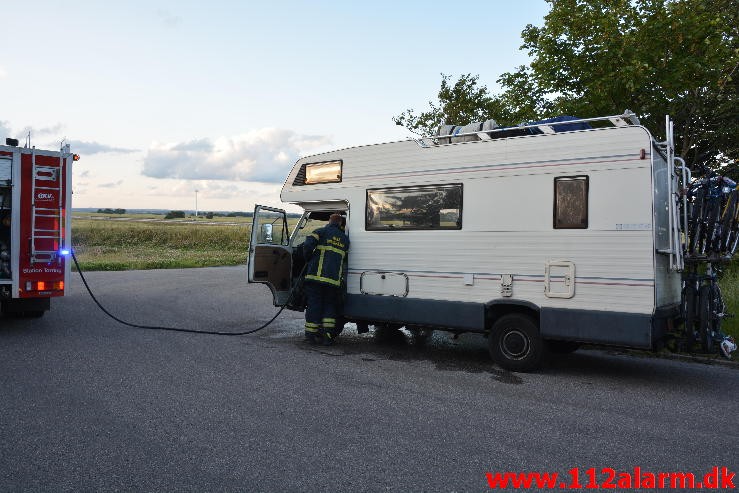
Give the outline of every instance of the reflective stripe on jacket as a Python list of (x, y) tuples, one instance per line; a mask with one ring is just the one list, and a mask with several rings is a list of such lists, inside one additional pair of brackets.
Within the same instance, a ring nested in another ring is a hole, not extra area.
[(344, 264), (349, 246), (349, 240), (345, 233), (336, 225), (330, 224), (315, 231), (307, 237), (304, 243), (304, 252), (305, 258), (309, 259), (304, 279), (336, 286), (341, 286)]

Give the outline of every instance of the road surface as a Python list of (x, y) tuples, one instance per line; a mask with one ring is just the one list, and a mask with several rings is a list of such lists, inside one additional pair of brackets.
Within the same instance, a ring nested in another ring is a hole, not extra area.
[[(455, 341), (442, 333), (423, 346), (400, 340), (379, 341), (350, 328), (336, 347), (316, 348), (302, 342), (302, 313), (285, 312), (270, 328), (254, 336), (224, 337), (131, 329), (114, 322), (97, 309), (75, 275), (67, 297), (53, 301), (52, 310), (39, 320), (0, 318), (0, 491), (489, 491), (486, 472), (553, 471), (565, 476), (574, 467), (599, 469), (694, 472), (700, 475), (718, 465), (738, 472), (739, 371), (727, 367), (587, 350), (553, 360), (548, 368), (537, 374), (512, 374), (489, 362), (482, 338), (470, 335)], [(256, 325), (275, 313), (267, 287), (247, 284), (245, 267), (199, 269), (90, 273), (87, 277), (101, 301), (118, 315), (136, 323), (234, 331)]]

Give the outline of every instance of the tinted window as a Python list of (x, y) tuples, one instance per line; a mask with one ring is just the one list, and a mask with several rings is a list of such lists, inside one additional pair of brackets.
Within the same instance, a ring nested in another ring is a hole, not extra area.
[(588, 176), (576, 176), (574, 177), (559, 177), (554, 179), (554, 229), (584, 229), (588, 227)]
[(424, 186), (367, 190), (366, 206), (366, 230), (408, 230), (431, 229), (461, 229), (462, 223), (462, 185), (458, 184), (448, 185)]

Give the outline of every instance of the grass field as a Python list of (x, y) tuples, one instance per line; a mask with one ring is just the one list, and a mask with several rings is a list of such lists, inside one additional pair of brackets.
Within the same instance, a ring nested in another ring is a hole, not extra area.
[[(142, 213), (132, 214), (111, 214), (88, 212), (80, 212), (74, 211), (73, 217), (80, 220), (91, 219), (109, 221), (118, 221), (122, 222), (131, 221), (135, 222), (158, 221), (164, 222), (164, 215), (160, 214), (146, 214)], [(169, 219), (165, 222), (194, 223), (202, 224), (217, 223), (242, 223), (246, 225), (251, 225), (252, 221), (252, 217), (225, 217), (217, 216), (207, 220), (204, 215), (200, 215), (197, 219), (191, 216), (183, 219)]]
[(72, 225), (73, 247), (83, 270), (115, 270), (200, 267), (244, 264), (246, 260), (251, 224), (244, 221), (239, 225), (183, 224), (177, 221), (167, 222), (138, 222), (119, 220), (74, 219)]

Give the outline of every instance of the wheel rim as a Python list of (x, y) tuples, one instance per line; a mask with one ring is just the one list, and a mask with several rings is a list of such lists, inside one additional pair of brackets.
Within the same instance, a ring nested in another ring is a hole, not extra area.
[(499, 345), (502, 354), (509, 359), (519, 360), (525, 358), (530, 350), (530, 340), (522, 331), (516, 329), (505, 332), (500, 339)]

